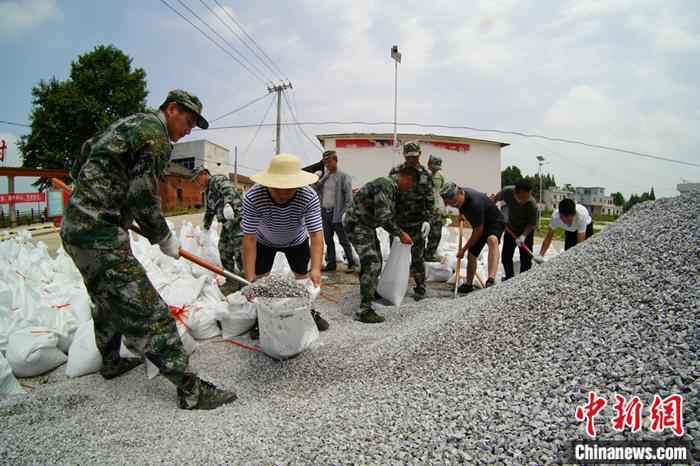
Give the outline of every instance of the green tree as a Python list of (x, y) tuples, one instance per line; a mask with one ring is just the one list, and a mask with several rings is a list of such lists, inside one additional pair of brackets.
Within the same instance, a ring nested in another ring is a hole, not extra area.
[(625, 200), (623, 195), (621, 192), (611, 193), (614, 205), (619, 206), (624, 206), (625, 204)]
[[(30, 133), (22, 137), (18, 143), (24, 167), (59, 168), (70, 168), (84, 141), (122, 117), (145, 110), (145, 100), (147, 95), (145, 70), (138, 68), (132, 69), (132, 59), (112, 45), (96, 47), (93, 51), (79, 56), (71, 65), (70, 79), (59, 81), (55, 77), (48, 81), (41, 80), (32, 90), (33, 102)], [(40, 180), (39, 185), (45, 185), (46, 180)]]
[(502, 189), (507, 186), (512, 186), (518, 181), (523, 178), (523, 176), (520, 170), (517, 166), (509, 166), (501, 172), (501, 177), (502, 182), (501, 185)]
[(652, 185), (649, 195), (649, 200), (656, 200), (656, 199), (653, 186)]

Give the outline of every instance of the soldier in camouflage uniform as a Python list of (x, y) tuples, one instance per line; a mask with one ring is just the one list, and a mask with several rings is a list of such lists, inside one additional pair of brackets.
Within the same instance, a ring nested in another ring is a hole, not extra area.
[(396, 203), (399, 193), (404, 193), (414, 187), (418, 174), (414, 167), (402, 167), (397, 171), (396, 178), (378, 178), (365, 184), (355, 195), (352, 202), (343, 217), (343, 227), (359, 255), (361, 268), (359, 277), (361, 293), (361, 305), (356, 317), (363, 323), (381, 323), (385, 318), (377, 314), (372, 307), (372, 302), (375, 296), (378, 279), (382, 269), (382, 255), (376, 232), (376, 227), (383, 227), (392, 237), (397, 235), (403, 244), (413, 244), (410, 235), (401, 229), (396, 222)]
[[(242, 274), (242, 259), (241, 255), (243, 235), (240, 225), (242, 202), (242, 194), (234, 188), (228, 177), (221, 175), (210, 175), (206, 168), (201, 168), (195, 173), (194, 180), (205, 188), (206, 210), (203, 224), (204, 230), (209, 230), (215, 215), (222, 228), (218, 248), (223, 268), (233, 273)], [(221, 290), (227, 295), (238, 290), (239, 286), (238, 282), (227, 279), (226, 283)]]
[(158, 113), (140, 113), (121, 119), (93, 138), (84, 148), (84, 163), (77, 173), (72, 194), (62, 222), (61, 233), (64, 247), (80, 271), (94, 306), (93, 317), (96, 344), (103, 357), (102, 375), (109, 380), (141, 364), (142, 359), (123, 359), (118, 355), (121, 340), (132, 351), (155, 364), (166, 378), (176, 385), (180, 408), (188, 409), (211, 409), (236, 399), (235, 393), (219, 389), (188, 371), (188, 358), (167, 305), (152, 286), (143, 267), (132, 254), (127, 230), (134, 220), (151, 243), (158, 244), (164, 253), (178, 259), (179, 243), (171, 233), (161, 212), (159, 182), (168, 163), (172, 149), (172, 143), (187, 135), (195, 125), (207, 129), (208, 123), (201, 115), (202, 105), (198, 98), (182, 90), (170, 91)]
[(434, 207), (430, 221), (430, 230), (424, 258), (426, 262), (439, 262), (440, 258), (437, 255), (437, 251), (440, 241), (443, 227), (446, 216), (440, 195), (440, 191), (446, 182), (441, 172), (442, 164), (442, 158), (430, 155), (428, 162), (428, 168), (432, 174), (433, 187)]
[(417, 143), (412, 142), (404, 145), (403, 151), (406, 163), (393, 168), (388, 175), (396, 179), (400, 169), (407, 166), (415, 168), (418, 172), (418, 179), (412, 189), (407, 192), (398, 194), (397, 205), (397, 222), (401, 229), (409, 234), (413, 241), (412, 252), (411, 275), (415, 281), (414, 298), (417, 302), (425, 297), (425, 265), (424, 261), (425, 239), (434, 208), (434, 200), (432, 176), (420, 163), (421, 148)]

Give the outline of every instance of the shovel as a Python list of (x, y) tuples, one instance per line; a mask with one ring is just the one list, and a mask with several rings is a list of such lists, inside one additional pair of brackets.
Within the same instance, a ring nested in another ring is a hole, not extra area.
[[(454, 291), (454, 298), (456, 299), (458, 295), (458, 290), (460, 277), (461, 265), (461, 258), (458, 256), (456, 264), (456, 273)], [(463, 231), (463, 221), (464, 220), (460, 219), (459, 226), (459, 242), (458, 251), (460, 251), (462, 247)]]
[[(215, 264), (188, 252), (180, 247), (178, 252), (180, 256), (214, 273), (239, 282), (245, 285), (251, 285), (251, 283), (243, 278), (236, 275), (220, 267)], [(52, 177), (52, 184), (56, 187), (64, 190), (68, 192), (72, 192), (72, 189), (60, 180)], [(140, 228), (136, 225), (132, 224), (129, 229), (142, 236), (144, 236)]]
[[(535, 256), (533, 253), (526, 244), (523, 243), (520, 247), (521, 249), (526, 251), (538, 265), (544, 263), (544, 259), (538, 256)], [(518, 238), (514, 234), (510, 229), (510, 228), (506, 226), (506, 230), (514, 240)]]

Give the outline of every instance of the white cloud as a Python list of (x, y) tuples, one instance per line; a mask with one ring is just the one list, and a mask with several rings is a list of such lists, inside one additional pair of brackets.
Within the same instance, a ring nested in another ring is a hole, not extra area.
[(0, 18), (2, 18), (3, 25), (0, 29), (0, 37), (9, 38), (17, 38), (27, 32), (33, 30), (48, 20), (60, 17), (61, 13), (56, 4), (56, 0), (20, 0), (18, 1), (4, 1), (0, 2)]

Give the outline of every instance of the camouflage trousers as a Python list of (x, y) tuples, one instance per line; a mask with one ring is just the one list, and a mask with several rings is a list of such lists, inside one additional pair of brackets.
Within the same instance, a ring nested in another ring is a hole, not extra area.
[(127, 241), (114, 249), (84, 249), (64, 242), (64, 248), (80, 271), (94, 307), (92, 312), (96, 345), (102, 356), (105, 367), (113, 364), (119, 349), (122, 337), (127, 348), (142, 357), (146, 357), (159, 368), (161, 374), (179, 387), (183, 384), (189, 358), (178, 335), (175, 319), (171, 316), (168, 305), (162, 299), (150, 282), (143, 267), (133, 255)]
[(240, 228), (228, 226), (228, 224), (224, 223), (219, 240), (218, 247), (222, 264), (225, 269), (231, 272), (238, 273), (242, 272), (242, 244), (243, 236), (241, 233)]
[(403, 231), (409, 234), (413, 241), (413, 245), (411, 249), (411, 256), (412, 260), (410, 269), (411, 275), (416, 285), (414, 289), (415, 293), (420, 294), (425, 294), (426, 290), (425, 285), (425, 263), (424, 259), (425, 247), (425, 239), (422, 234), (422, 223), (415, 225), (399, 225)]
[(425, 251), (425, 257), (432, 258), (437, 255), (437, 251), (441, 238), (444, 221), (444, 217), (438, 209), (434, 210), (429, 222), (430, 226), (430, 231), (428, 237), (428, 242)]
[(345, 233), (357, 252), (360, 259), (360, 271), (359, 276), (361, 296), (361, 310), (371, 309), (379, 278), (382, 268), (382, 256), (379, 241), (374, 228), (364, 226), (354, 222), (345, 220), (344, 225)]

